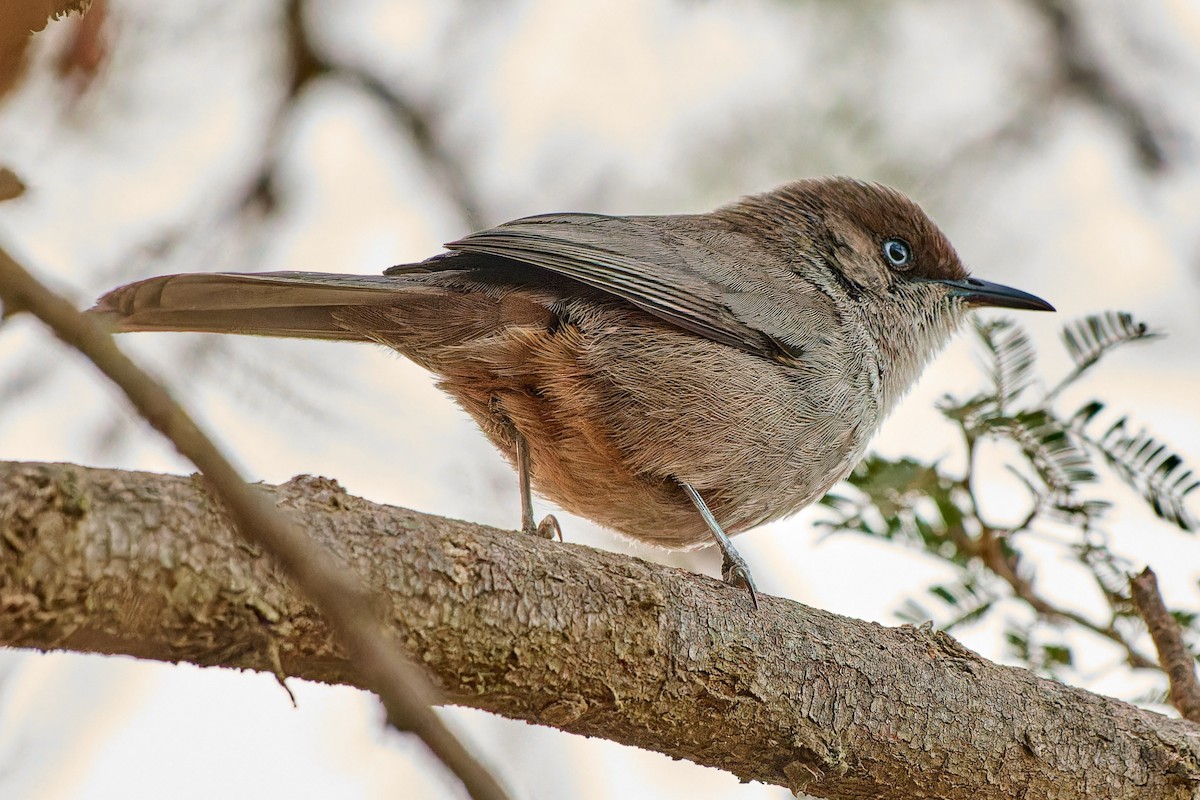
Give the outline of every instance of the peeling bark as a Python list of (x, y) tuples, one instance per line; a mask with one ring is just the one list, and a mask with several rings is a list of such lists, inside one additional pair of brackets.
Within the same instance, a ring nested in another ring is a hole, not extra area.
[[(943, 634), (910, 627), (884, 628), (768, 596), (754, 614), (744, 594), (712, 580), (624, 556), (368, 503), (321, 478), (302, 478), (263, 490), (380, 594), (380, 609), (391, 630), (440, 685), (445, 701), (667, 753), (755, 780), (831, 798), (1194, 798), (1200, 783), (1200, 727), (988, 662)], [(199, 479), (58, 465), (0, 462), (0, 642), (8, 646), (123, 654), (152, 659), (261, 670), (318, 681), (355, 684), (355, 672), (312, 607), (288, 588), (273, 565), (238, 539)]]

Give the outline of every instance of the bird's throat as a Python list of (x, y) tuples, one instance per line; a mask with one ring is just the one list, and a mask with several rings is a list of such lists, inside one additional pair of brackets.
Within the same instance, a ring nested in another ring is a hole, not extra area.
[(963, 321), (967, 310), (963, 304), (942, 297), (919, 293), (895, 303), (867, 308), (864, 320), (877, 346), (880, 376), (881, 420), (894, 409), (897, 404), (916, 382), (924, 368), (944, 347)]

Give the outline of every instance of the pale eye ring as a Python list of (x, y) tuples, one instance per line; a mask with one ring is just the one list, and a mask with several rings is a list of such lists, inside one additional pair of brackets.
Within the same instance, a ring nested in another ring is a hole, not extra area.
[(886, 261), (894, 268), (903, 268), (911, 265), (912, 257), (912, 253), (910, 245), (902, 239), (896, 238), (889, 238), (882, 243), (882, 253)]

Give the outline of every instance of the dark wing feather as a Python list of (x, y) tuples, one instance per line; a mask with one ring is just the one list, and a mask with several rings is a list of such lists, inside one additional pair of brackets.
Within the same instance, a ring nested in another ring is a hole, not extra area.
[(721, 279), (720, 269), (730, 267), (731, 256), (687, 234), (687, 217), (613, 217), (589, 214), (554, 214), (524, 218), (473, 234), (446, 245), (452, 251), (482, 254), (513, 260), (557, 273), (624, 299), (647, 312), (708, 339), (758, 354), (776, 356), (790, 351), (760, 328), (743, 321), (731, 308), (727, 299), (741, 288)]

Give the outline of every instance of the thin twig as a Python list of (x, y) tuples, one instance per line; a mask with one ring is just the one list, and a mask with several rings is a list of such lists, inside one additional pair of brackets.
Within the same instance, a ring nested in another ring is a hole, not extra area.
[(1138, 612), (1146, 623), (1158, 653), (1160, 663), (1169, 680), (1169, 700), (1185, 719), (1200, 723), (1200, 682), (1197, 677), (1194, 659), (1183, 640), (1178, 623), (1167, 609), (1158, 588), (1156, 574), (1147, 566), (1141, 573), (1130, 580), (1131, 595)]
[(204, 474), (243, 536), (271, 553), (298, 587), (307, 594), (340, 636), (363, 680), (382, 700), (389, 722), (396, 730), (414, 732), (462, 783), (475, 800), (501, 800), (508, 795), (437, 717), (431, 706), (439, 699), (430, 682), (397, 648), (378, 619), (369, 593), (321, 548), (289, 522), (264, 497), (246, 484), (232, 465), (167, 391), (118, 349), (114, 341), (95, 320), (77, 311), (68, 301), (50, 291), (0, 248), (0, 296), (6, 316), (22, 311), (33, 313), (63, 341), (89, 358), (97, 368), (122, 389), (140, 414)]
[(1069, 621), (1115, 643), (1125, 650), (1130, 667), (1145, 669), (1158, 668), (1156, 662), (1138, 651), (1120, 632), (1110, 625), (1106, 627), (1096, 623), (1078, 613), (1057, 607), (1038, 593), (1031, 582), (1020, 575), (1016, 566), (1004, 552), (997, 530), (984, 525), (975, 554), (989, 570), (1007, 583), (1016, 597), (1028, 604), (1038, 614), (1051, 619), (1061, 619)]
[(1046, 394), (1042, 403), (1048, 407), (1054, 402), (1064, 389), (1078, 381), (1086, 372), (1099, 362), (1099, 358), (1095, 358), (1082, 363), (1078, 364), (1053, 387)]
[(1023, 601), (1042, 617), (1069, 621), (1115, 643), (1125, 651), (1127, 663), (1133, 668), (1154, 669), (1159, 665), (1142, 653), (1111, 624), (1107, 626), (1101, 625), (1076, 612), (1060, 608), (1041, 595), (1030, 581), (1020, 575), (1015, 560), (1005, 553), (1002, 544), (1003, 536), (1027, 529), (1040, 510), (1037, 505), (1020, 525), (1011, 529), (997, 528), (984, 523), (979, 517), (980, 511), (974, 488), (976, 440), (960, 421), (967, 451), (967, 472), (960, 482), (967, 494), (975, 517), (982, 524), (978, 538), (970, 538), (960, 525), (950, 531), (951, 537), (959, 551), (970, 557), (978, 558), (985, 568), (1009, 585), (1015, 597)]

